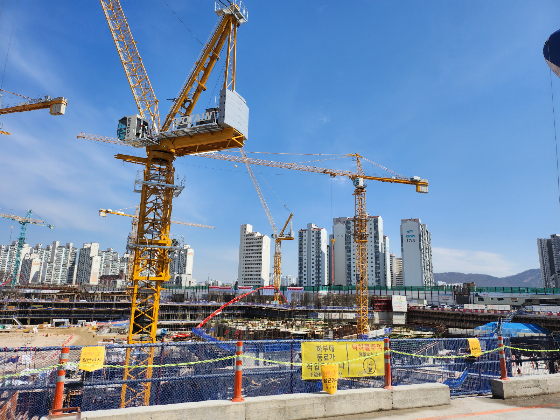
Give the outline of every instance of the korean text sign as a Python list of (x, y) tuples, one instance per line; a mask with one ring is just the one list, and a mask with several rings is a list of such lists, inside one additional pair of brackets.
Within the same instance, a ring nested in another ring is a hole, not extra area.
[(94, 371), (102, 368), (104, 363), (105, 350), (105, 346), (98, 346), (94, 347), (86, 347), (82, 348), (81, 356), (80, 361), (78, 368), (87, 371)]
[(321, 379), (321, 364), (338, 364), (339, 377), (351, 377), (384, 376), (384, 368), (383, 341), (351, 342), (302, 342), (302, 380), (315, 379)]

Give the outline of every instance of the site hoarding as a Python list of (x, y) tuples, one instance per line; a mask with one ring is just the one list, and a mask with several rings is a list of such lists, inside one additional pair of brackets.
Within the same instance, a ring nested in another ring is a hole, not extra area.
[(321, 365), (326, 363), (330, 364), (337, 363), (338, 367), (339, 377), (359, 377), (380, 376), (384, 376), (383, 341), (367, 341), (365, 342), (303, 342), (301, 346), (302, 352), (302, 379), (305, 380), (321, 379)]

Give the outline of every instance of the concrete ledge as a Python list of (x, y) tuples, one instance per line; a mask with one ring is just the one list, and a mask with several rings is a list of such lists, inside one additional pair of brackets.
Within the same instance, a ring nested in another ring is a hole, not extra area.
[(448, 386), (438, 383), (432, 383), (430, 384), (406, 385), (394, 387), (392, 397), (393, 409), (402, 409), (426, 407), (433, 406), (446, 405), (450, 405), (450, 391)]
[(186, 418), (196, 420), (279, 420), (292, 420), (315, 419), (330, 416), (350, 415), (404, 408), (416, 408), (450, 404), (450, 393), (447, 385), (437, 384), (396, 386), (391, 390), (376, 388), (364, 388), (338, 391), (333, 396), (323, 392), (315, 393), (289, 394), (246, 398), (243, 403), (232, 403), (228, 401), (209, 401), (97, 411), (83, 412), (81, 418), (85, 420), (123, 420), (133, 418), (137, 420), (182, 420)]
[(507, 399), (526, 396), (530, 396), (560, 393), (560, 374), (554, 374), (552, 375), (533, 376), (523, 377), (515, 377), (507, 380), (495, 379), (490, 379), (493, 398)]
[(151, 420), (183, 420), (187, 418), (190, 420), (212, 420), (245, 419), (245, 408), (243, 403), (232, 403), (228, 401), (219, 401), (215, 400), (190, 403), (184, 403), (143, 407), (137, 407), (118, 409), (94, 411), (83, 412), (80, 418), (90, 420), (122, 420), (126, 419)]

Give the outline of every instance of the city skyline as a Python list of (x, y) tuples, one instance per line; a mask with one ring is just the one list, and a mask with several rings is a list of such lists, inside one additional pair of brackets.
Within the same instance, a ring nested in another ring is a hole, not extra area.
[[(288, 155), (251, 155), (273, 160), (277, 159), (355, 171), (353, 161), (334, 158), (356, 152), (403, 175), (423, 177), (430, 182), (429, 194), (416, 194), (411, 186), (369, 182), (367, 196), (368, 214), (384, 217), (384, 234), (396, 241), (401, 218), (419, 218), (430, 227), (435, 272), (483, 273), (500, 277), (539, 267), (533, 241), (559, 231), (558, 201), (549, 69), (542, 56), (543, 43), (558, 27), (560, 8), (556, 2), (544, 0), (537, 6), (521, 2), (478, 2), (476, 7), (466, 3), (430, 2), (407, 4), (359, 1), (346, 9), (329, 2), (287, 2), (275, 5), (249, 1), (250, 19), (239, 31), (236, 88), (250, 106), (250, 133), (245, 150)], [(115, 153), (135, 154), (141, 150), (75, 139), (81, 131), (115, 138), (117, 121), (137, 110), (99, 3), (62, 1), (51, 3), (21, 3), (15, 16), (15, 3), (5, 3), (1, 18), (0, 35), (8, 40), (15, 21), (3, 88), (34, 98), (44, 93), (69, 99), (65, 115), (54, 117), (43, 111), (6, 115), (0, 121), (12, 135), (4, 138), (0, 175), (5, 181), (0, 188), (0, 207), (6, 214), (34, 209), (42, 219), (56, 226), (53, 230), (30, 226), (27, 233), (28, 243), (96, 242), (123, 252), (131, 221), (116, 217), (99, 220), (98, 209), (136, 207), (140, 197), (132, 191), (137, 167), (114, 160)], [(216, 230), (171, 226), (172, 235), (181, 235), (197, 252), (192, 276), (228, 281), (238, 264), (238, 226), (250, 220), (257, 230), (270, 236), (271, 229), (244, 166), (188, 156), (176, 159), (176, 173), (187, 177), (187, 187), (173, 205), (173, 218), (215, 226)], [(165, 116), (167, 98), (174, 98), (200, 51), (200, 44), (164, 4), (149, 1), (140, 8), (122, 5)], [(297, 227), (311, 221), (319, 226), (329, 226), (333, 217), (354, 214), (353, 188), (348, 180), (271, 168), (257, 168), (256, 174), (277, 224), (288, 218), (283, 203), (293, 212)], [(199, 39), (205, 39), (217, 21), (211, 2), (169, 0), (169, 6)], [(284, 244), (284, 274), (297, 273), (297, 248), (291, 244)], [(218, 72), (211, 78), (195, 112), (214, 103)], [(20, 225), (0, 220), (0, 242), (8, 243), (12, 225), (14, 238)], [(162, 44), (180, 35), (182, 54), (171, 54)], [(382, 169), (365, 162), (366, 173), (384, 173)], [(7, 57), (7, 44), (0, 46), (0, 57)], [(18, 101), (5, 93), (3, 104)], [(553, 92), (557, 92), (559, 80), (552, 78)], [(294, 16), (289, 26), (281, 16)], [(291, 154), (319, 154), (323, 156), (300, 156)], [(61, 45), (50, 40), (66, 39)], [(284, 129), (274, 131), (281, 121)], [(519, 224), (520, 217), (531, 222)], [(360, 121), (361, 127), (347, 122)]]

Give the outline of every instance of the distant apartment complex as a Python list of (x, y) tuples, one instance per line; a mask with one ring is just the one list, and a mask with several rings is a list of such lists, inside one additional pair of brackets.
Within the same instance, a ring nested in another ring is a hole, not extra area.
[(253, 232), (253, 227), (249, 224), (242, 224), (240, 231), (239, 260), (238, 271), (238, 286), (250, 286), (257, 287), (269, 285), (270, 257), (270, 237), (263, 235), (258, 232)]
[(320, 228), (312, 223), (308, 223), (307, 228), (299, 230), (298, 235), (298, 286), (322, 286), (328, 284), (329, 277), (328, 268), (327, 233), (326, 229)]
[(425, 224), (421, 224), (420, 219), (402, 219), (400, 228), (401, 236), (401, 249), (403, 281), (405, 286), (434, 286), (431, 244), (431, 236)]
[[(333, 219), (333, 233), (334, 243), (332, 253), (332, 260), (331, 264), (333, 272), (333, 285), (351, 286), (356, 284), (356, 257), (355, 244), (353, 240), (354, 226), (354, 218), (341, 217)], [(383, 235), (383, 221), (381, 216), (368, 216), (367, 231), (368, 236), (367, 249), (368, 260), (367, 261), (367, 277), (368, 285), (391, 286), (390, 258), (389, 249), (389, 238)]]
[(560, 236), (554, 234), (548, 239), (537, 239), (537, 243), (540, 267), (541, 271), (542, 283), (544, 288), (552, 288), (559, 287), (560, 281), (559, 277), (560, 275)]
[[(40, 243), (34, 247), (24, 244), (21, 253), (21, 262), (19, 272), (24, 283), (35, 284), (71, 285), (75, 284), (92, 285), (110, 285), (119, 287), (123, 286), (132, 264), (131, 255), (126, 253), (122, 257), (112, 248), (100, 251), (98, 243), (86, 243), (78, 250), (71, 242), (62, 247), (57, 240), (52, 245), (47, 245), (44, 249)], [(192, 274), (194, 250), (188, 245), (184, 245), (182, 249), (170, 253), (170, 280), (178, 285), (185, 286), (194, 285)], [(14, 269), (17, 249), (17, 240), (10, 245), (0, 245), (0, 271), (4, 272), (6, 277), (10, 277)]]

